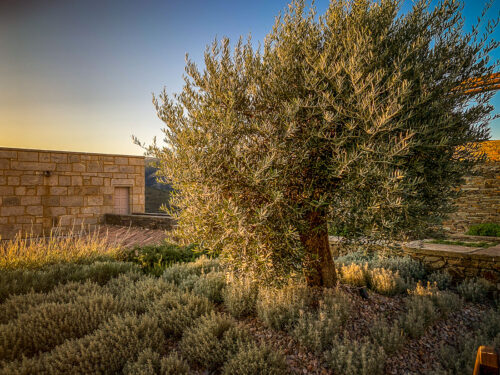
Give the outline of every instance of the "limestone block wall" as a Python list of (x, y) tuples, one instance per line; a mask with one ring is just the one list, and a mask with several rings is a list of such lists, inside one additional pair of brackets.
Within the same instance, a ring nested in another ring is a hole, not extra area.
[(114, 197), (115, 187), (129, 187), (130, 212), (144, 212), (145, 199), (144, 172), (144, 156), (134, 156), (85, 153), (5, 148), (0, 148), (0, 235), (2, 239), (11, 238), (20, 231), (36, 234), (46, 233), (56, 226), (66, 229), (84, 224), (93, 225), (102, 223), (104, 213), (114, 213)]
[(473, 224), (487, 223), (488, 222), (500, 223), (500, 141), (491, 141), (482, 143), (482, 148), (488, 157), (488, 162), (478, 168), (475, 174), (466, 178), (465, 184), (460, 187), (463, 194), (456, 202), (457, 208), (457, 212), (451, 215), (448, 220), (443, 223), (444, 229), (454, 232), (464, 232)]

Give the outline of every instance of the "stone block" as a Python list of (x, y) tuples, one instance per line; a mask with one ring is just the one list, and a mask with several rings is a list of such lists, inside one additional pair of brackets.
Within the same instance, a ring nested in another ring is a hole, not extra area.
[(59, 216), (64, 215), (68, 212), (67, 211), (66, 207), (62, 207), (56, 206), (58, 207), (47, 207), (45, 210), (47, 216)]
[(70, 172), (72, 169), (72, 165), (67, 163), (60, 163), (56, 164), (56, 171), (63, 172)]
[(8, 185), (17, 186), (20, 184), (20, 177), (16, 176), (9, 176), (7, 179), (7, 183)]
[(81, 163), (73, 163), (72, 166), (72, 171), (75, 172), (84, 172), (86, 171), (85, 164)]
[(21, 176), (21, 184), (27, 186), (39, 185), (42, 184), (43, 179), (42, 175), (25, 175)]
[(41, 204), (41, 197), (39, 196), (23, 196), (21, 197), (20, 198), (20, 204), (24, 206), (33, 205), (37, 205)]
[(4, 196), (2, 200), (2, 206), (6, 207), (15, 206), (19, 206), (21, 203), (21, 198), (16, 196)]
[(120, 165), (119, 168), (119, 172), (122, 173), (134, 173), (135, 171), (135, 170), (134, 166), (126, 165)]
[(38, 152), (28, 151), (19, 151), (18, 154), (17, 159), (20, 161), (38, 161), (39, 159), (39, 154)]
[(102, 164), (97, 161), (89, 161), (87, 165), (87, 171), (90, 172), (102, 172), (103, 170)]
[(129, 160), (129, 164), (131, 165), (140, 166), (144, 166), (144, 158), (142, 157), (130, 157)]
[(30, 215), (37, 216), (42, 216), (43, 214), (43, 206), (27, 206), (26, 209), (26, 213)]
[(113, 165), (104, 165), (103, 170), (105, 172), (111, 173), (118, 172), (119, 172), (119, 166), (117, 165), (111, 164)]
[(99, 186), (103, 185), (103, 178), (99, 177), (92, 177), (91, 180), (91, 184), (93, 185), (97, 185)]
[(103, 205), (103, 196), (88, 196), (87, 199), (87, 205), (92, 206), (98, 206)]
[(60, 205), (63, 206), (68, 206), (79, 207), (83, 206), (83, 197), (81, 196), (61, 196), (60, 199)]
[(2, 158), (1, 160), (0, 158), (0, 169), (9, 169), (10, 167), (10, 161), (11, 160), (7, 159)]
[(0, 158), (15, 159), (17, 159), (17, 151), (13, 150), (0, 150)]
[(51, 153), (51, 161), (57, 163), (67, 163), (68, 161), (68, 155), (65, 153)]
[(42, 152), (40, 152), (39, 155), (39, 161), (42, 162), (49, 162), (51, 161), (51, 157), (50, 153)]
[(127, 157), (123, 157), (115, 156), (114, 159), (114, 163), (118, 165), (128, 165), (129, 161), (129, 158)]
[(58, 196), (42, 196), (42, 205), (48, 207), (56, 207), (60, 205), (60, 197)]
[(71, 185), (74, 186), (79, 186), (83, 185), (83, 180), (82, 176), (71, 176)]
[(69, 154), (68, 157), (68, 162), (71, 163), (77, 163), (81, 161), (80, 156), (79, 154)]
[(56, 186), (54, 187), (50, 187), (50, 195), (67, 195), (68, 191), (68, 188), (66, 187)]
[(11, 195), (13, 195), (14, 191), (14, 187), (10, 186), (0, 186), (0, 196)]
[(58, 180), (58, 184), (61, 186), (71, 186), (72, 182), (72, 177), (70, 176), (59, 176)]
[(21, 186), (15, 188), (15, 195), (22, 196), (22, 195), (26, 195), (26, 187), (22, 186)]
[(25, 207), (23, 206), (3, 206), (1, 207), (0, 208), (0, 215), (3, 216), (9, 216), (14, 217), (25, 214)]

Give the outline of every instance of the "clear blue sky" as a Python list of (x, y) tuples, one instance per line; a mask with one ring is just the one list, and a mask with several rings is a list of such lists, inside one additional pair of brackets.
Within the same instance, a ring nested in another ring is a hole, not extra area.
[[(170, 93), (181, 90), (185, 53), (189, 54), (194, 61), (201, 63), (205, 46), (216, 37), (227, 36), (233, 40), (251, 32), (254, 41), (262, 40), (272, 26), (277, 13), (286, 7), (288, 1), (274, 0), (192, 1), (112, 0), (0, 0), (0, 146), (134, 154), (139, 154), (143, 151), (131, 142), (132, 133), (148, 144), (155, 135), (161, 138), (162, 123), (157, 119), (151, 103), (151, 92), (159, 92), (165, 85)], [(468, 30), (483, 8), (483, 0), (465, 0), (465, 14)], [(493, 139), (500, 139), (500, 118), (491, 124)], [(500, 4), (497, 0), (488, 14), (492, 19), (499, 14)], [(500, 108), (500, 93), (496, 93), (493, 103), (498, 114)], [(316, 5), (321, 12), (326, 8), (328, 1), (319, 0)], [(412, 4), (405, 0), (403, 12)], [(500, 50), (491, 57), (499, 59)]]

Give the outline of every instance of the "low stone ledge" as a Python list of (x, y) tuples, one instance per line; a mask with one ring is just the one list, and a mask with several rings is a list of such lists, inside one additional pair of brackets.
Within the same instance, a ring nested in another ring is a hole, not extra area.
[(105, 214), (104, 218), (105, 224), (121, 226), (144, 227), (142, 228), (157, 229), (172, 230), (177, 222), (173, 218), (167, 215), (136, 214), (127, 215), (113, 214)]

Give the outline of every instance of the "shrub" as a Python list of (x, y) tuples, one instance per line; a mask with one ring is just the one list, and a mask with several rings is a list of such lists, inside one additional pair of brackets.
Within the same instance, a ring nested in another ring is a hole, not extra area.
[(147, 315), (140, 316), (134, 315), (115, 316), (91, 334), (79, 339), (68, 340), (51, 351), (34, 358), (23, 358), (22, 360), (6, 364), (1, 371), (6, 374), (31, 374), (35, 373), (66, 374), (86, 373), (115, 374), (120, 371), (130, 358), (134, 358), (145, 349), (159, 350), (165, 346), (165, 339), (156, 320)]
[(212, 313), (203, 317), (192, 327), (186, 330), (179, 345), (182, 355), (191, 362), (201, 366), (210, 370), (214, 370), (219, 368), (243, 346), (251, 342), (249, 334), (237, 325), (236, 321), (228, 316), (222, 314)]
[(49, 237), (35, 237), (25, 238), (20, 235), (16, 236), (13, 240), (4, 241), (0, 242), (0, 269), (32, 269), (52, 264), (76, 262), (82, 261), (87, 262), (93, 262), (97, 260), (108, 259), (114, 259), (120, 252), (120, 246), (109, 241), (106, 236), (99, 235), (99, 231), (86, 232), (83, 227), (79, 230), (75, 230), (65, 234), (62, 237), (60, 228), (56, 228), (50, 232)]
[(409, 297), (406, 301), (407, 312), (401, 317), (400, 323), (403, 328), (404, 332), (408, 334), (412, 338), (419, 338), (425, 331), (425, 329), (437, 319), (439, 315), (432, 301), (429, 297), (425, 296), (414, 295)]
[(339, 264), (343, 264), (348, 265), (353, 263), (358, 264), (362, 264), (369, 263), (373, 261), (374, 257), (376, 257), (376, 253), (364, 251), (355, 251), (342, 256), (336, 258), (336, 263)]
[(481, 236), (485, 236), (500, 237), (500, 224), (494, 223), (481, 223), (483, 224), (472, 225), (466, 233), (466, 234), (471, 235)]
[(26, 294), (18, 295), (11, 295), (0, 307), (0, 324), (7, 323), (9, 320), (14, 319), (21, 313), (26, 312), (31, 308), (39, 305), (43, 303), (65, 303), (74, 302), (76, 298), (84, 296), (98, 294), (102, 292), (103, 288), (94, 282), (88, 281), (84, 283), (76, 282), (70, 282), (56, 287), (48, 293), (40, 293), (30, 292)]
[(448, 289), (451, 285), (452, 281), (452, 276), (446, 271), (435, 271), (428, 276), (427, 279), (431, 284), (435, 284), (440, 290)]
[(340, 268), (340, 280), (344, 283), (349, 284), (355, 286), (364, 286), (368, 285), (368, 263), (360, 264), (352, 263), (348, 265), (342, 265)]
[(226, 362), (222, 369), (222, 375), (252, 375), (256, 374), (265, 375), (284, 375), (290, 372), (286, 363), (284, 356), (266, 345), (258, 346), (254, 344), (240, 349), (240, 350), (233, 358)]
[(301, 310), (305, 310), (310, 303), (312, 297), (310, 292), (306, 286), (301, 284), (291, 284), (281, 288), (260, 288), (258, 295), (256, 307), (258, 317), (268, 326), (277, 330), (290, 329), (297, 320)]
[(349, 304), (349, 300), (338, 292), (336, 293), (329, 292), (324, 298), (319, 301), (319, 306), (317, 311), (305, 311), (301, 310), (295, 326), (292, 331), (293, 336), (303, 345), (319, 354), (330, 347), (332, 343), (332, 338), (340, 332), (343, 325), (347, 319), (350, 311)]
[(116, 262), (96, 262), (90, 265), (82, 264), (59, 264), (44, 267), (38, 270), (0, 270), (0, 302), (4, 301), (9, 295), (22, 294), (30, 291), (39, 292), (47, 292), (53, 289), (56, 285), (73, 281), (77, 281), (90, 280), (102, 285), (106, 284), (109, 280), (123, 273), (130, 272), (138, 269), (136, 265), (130, 263)]
[(386, 355), (383, 348), (366, 340), (362, 341), (348, 340), (346, 335), (342, 341), (335, 337), (332, 349), (324, 353), (327, 364), (336, 374), (351, 375), (380, 375), (384, 374)]
[(122, 291), (118, 292), (117, 297), (122, 305), (127, 307), (128, 311), (142, 314), (151, 308), (163, 295), (178, 291), (176, 286), (162, 279), (150, 276), (139, 279), (135, 282), (131, 283), (125, 287)]
[(384, 319), (376, 319), (370, 329), (370, 335), (372, 339), (377, 345), (382, 346), (384, 350), (387, 354), (391, 354), (397, 351), (401, 347), (405, 340), (404, 333), (399, 321), (394, 321), (391, 325)]
[(368, 271), (368, 276), (369, 284), (370, 288), (381, 294), (388, 295), (393, 295), (400, 292), (405, 289), (405, 284), (399, 275), (399, 271), (395, 271), (387, 270), (383, 268), (375, 268), (375, 269)]
[(203, 253), (200, 251), (196, 251), (196, 245), (180, 246), (169, 243), (164, 243), (156, 245), (151, 245), (140, 247), (136, 247), (129, 251), (124, 252), (121, 259), (125, 261), (133, 262), (139, 264), (141, 268), (144, 272), (158, 276), (162, 274), (167, 267), (177, 263), (191, 262), (197, 259)]
[(482, 302), (486, 300), (492, 287), (491, 283), (484, 279), (480, 278), (470, 278), (462, 281), (457, 287), (458, 292), (465, 300), (475, 302)]
[(469, 374), (473, 373), (477, 350), (480, 345), (488, 345), (488, 341), (487, 337), (474, 333), (469, 332), (457, 340), (455, 345), (450, 345), (445, 343), (441, 345), (437, 353), (439, 359), (440, 365), (439, 373), (444, 374), (456, 375)]
[(182, 358), (176, 354), (171, 354), (166, 357), (163, 357), (160, 362), (160, 375), (185, 375), (189, 374), (189, 366), (187, 362)]
[(425, 266), (420, 262), (408, 256), (401, 257), (399, 256), (378, 256), (372, 263), (372, 268), (383, 268), (394, 272), (398, 272), (400, 276), (403, 280), (412, 280), (416, 281), (421, 280), (425, 277), (426, 271)]
[(195, 283), (193, 287), (192, 292), (198, 295), (203, 296), (207, 298), (211, 301), (215, 303), (221, 303), (223, 300), (223, 291), (226, 284), (225, 279), (225, 274), (221, 272), (211, 272), (207, 274), (201, 275)]
[(227, 282), (222, 294), (224, 304), (229, 313), (235, 317), (239, 318), (240, 317), (251, 315), (255, 312), (258, 293), (259, 292), (257, 283), (249, 277), (242, 276), (237, 277), (233, 274), (229, 274)]
[(189, 372), (189, 366), (184, 360), (174, 353), (162, 358), (158, 353), (149, 348), (147, 348), (139, 354), (136, 360), (127, 362), (127, 363), (123, 369), (123, 375), (135, 375), (139, 374), (144, 375), (155, 375), (159, 374), (164, 375), (187, 375)]
[(220, 271), (220, 265), (218, 259), (212, 259), (202, 256), (195, 261), (188, 263), (181, 263), (175, 264), (165, 270), (162, 277), (166, 280), (174, 283), (177, 285), (179, 285), (190, 276), (193, 275), (199, 276), (213, 271)]
[(15, 320), (0, 326), (0, 360), (13, 360), (22, 356), (32, 356), (40, 352), (49, 350), (56, 346), (61, 344), (67, 339), (73, 339), (81, 337), (97, 329), (99, 325), (115, 314), (123, 311), (122, 306), (110, 295), (94, 295), (90, 296), (79, 297), (72, 303), (61, 304), (47, 303), (34, 307), (22, 314)]
[(151, 313), (158, 319), (160, 327), (167, 337), (176, 338), (181, 337), (184, 331), (193, 325), (200, 316), (210, 313), (213, 309), (213, 306), (207, 298), (195, 295), (191, 293), (180, 292), (176, 293), (168, 293), (163, 295), (151, 308)]

